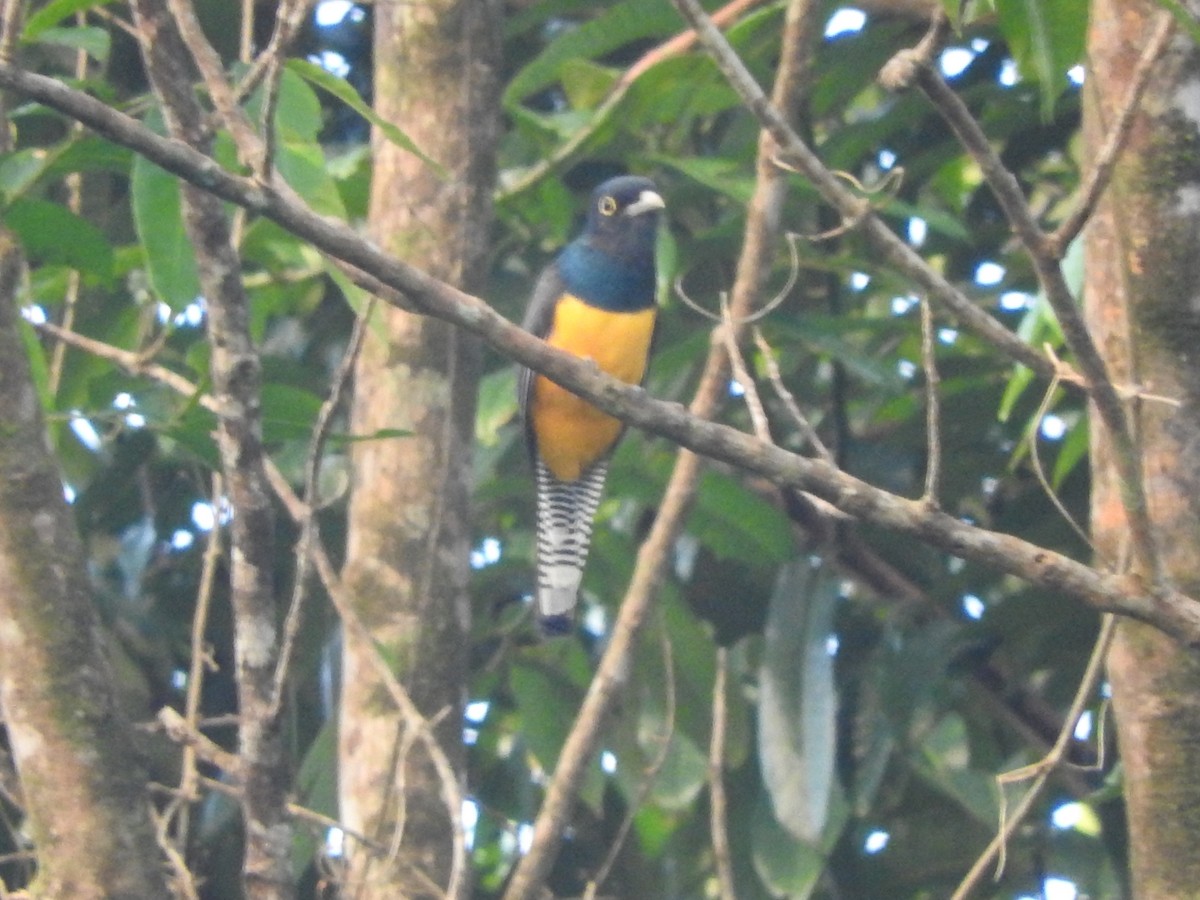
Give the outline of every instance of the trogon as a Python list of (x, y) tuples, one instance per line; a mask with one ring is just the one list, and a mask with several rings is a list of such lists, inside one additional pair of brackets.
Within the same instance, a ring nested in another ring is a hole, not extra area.
[[(659, 213), (666, 207), (652, 180), (624, 175), (602, 183), (593, 191), (584, 229), (543, 272), (536, 285), (523, 326), (553, 346), (594, 362), (600, 369), (627, 383), (640, 384), (645, 374), (655, 322), (655, 242)], [(552, 381), (527, 369), (520, 370), (518, 389), (526, 440), (535, 471), (537, 502), (537, 609), (544, 634), (562, 635), (570, 631), (596, 513), (611, 455), (624, 430), (621, 423)]]

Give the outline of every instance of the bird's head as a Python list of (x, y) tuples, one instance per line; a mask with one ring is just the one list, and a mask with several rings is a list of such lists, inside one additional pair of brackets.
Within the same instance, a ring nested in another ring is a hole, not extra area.
[(636, 176), (622, 176), (607, 180), (597, 187), (592, 195), (583, 237), (587, 243), (618, 258), (633, 262), (652, 261), (659, 213), (666, 207), (652, 180)]

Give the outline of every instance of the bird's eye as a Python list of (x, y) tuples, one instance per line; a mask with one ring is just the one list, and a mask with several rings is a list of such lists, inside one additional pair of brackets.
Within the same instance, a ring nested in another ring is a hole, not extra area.
[(617, 210), (618, 205), (615, 199), (610, 196), (603, 196), (599, 202), (599, 210), (602, 215), (607, 216), (612, 216)]

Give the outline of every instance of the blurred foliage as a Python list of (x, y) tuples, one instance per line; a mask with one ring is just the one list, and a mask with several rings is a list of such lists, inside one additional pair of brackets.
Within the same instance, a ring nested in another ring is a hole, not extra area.
[[(815, 546), (791, 517), (789, 499), (733, 470), (709, 468), (600, 758), (592, 766), (550, 885), (556, 895), (578, 895), (603, 861), (626, 815), (634, 824), (602, 893), (625, 897), (715, 897), (706, 768), (718, 645), (730, 651), (725, 773), (738, 897), (917, 898), (947, 896), (997, 827), (996, 773), (1038, 759), (1069, 703), (1096, 634), (1096, 616), (1079, 605), (876, 528), (856, 527), (854, 555)], [(647, 389), (686, 403), (707, 350), (709, 326), (668, 289), (681, 276), (691, 296), (713, 308), (731, 282), (753, 184), (757, 126), (699, 51), (662, 59), (612, 96), (622, 71), (682, 27), (667, 0), (538, 0), (510, 10), (505, 34), (507, 66), (491, 303), (518, 320), (536, 274), (577, 227), (583, 198), (597, 181), (622, 170), (652, 175), (668, 200), (670, 228), (661, 237), (663, 328)], [(546, 645), (535, 638), (525, 603), (531, 584), (533, 506), (508, 362), (490, 355), (480, 394), (476, 467), (473, 671), (466, 728), (478, 897), (497, 895), (525, 837), (627, 582), (638, 545), (673, 465), (673, 446), (634, 432), (617, 452), (584, 585), (586, 612), (574, 637)], [(211, 494), (213, 417), (192, 397), (73, 349), (53, 378), (55, 346), (30, 332), (29, 345), (102, 612), (118, 643), (122, 690), (137, 719), (182, 699), (202, 557), (213, 525), (229, 515)], [(204, 390), (208, 382), (203, 309), (174, 179), (33, 103), (13, 110), (17, 149), (0, 159), (0, 205), (30, 258), (26, 316), (60, 321), (73, 294), (76, 330), (119, 348), (145, 353)], [(922, 97), (884, 93), (873, 77), (891, 54), (920, 40), (922, 23), (883, 16), (814, 42), (815, 79), (802, 124), (825, 161), (870, 186), (897, 172), (899, 188), (881, 212), (933, 264), (1035, 346), (1060, 339), (1030, 271), (979, 172)], [(793, 295), (761, 323), (789, 389), (846, 471), (909, 497), (921, 494), (926, 448), (918, 298), (853, 233), (799, 242), (803, 271)], [(1088, 553), (1037, 483), (1029, 442), (1067, 510), (1086, 520), (1086, 419), (1075, 397), (1054, 395), (1047, 426), (1035, 420), (1045, 386), (939, 316), (944, 509), (980, 524), (1086, 559)], [(1046, 223), (1054, 223), (1078, 182), (1079, 86), (1066, 75), (1082, 54), (1085, 2), (969, 4), (942, 62)], [(311, 424), (346, 344), (359, 298), (319, 255), (272, 223), (247, 217), (240, 235), (244, 271), (265, 366), (265, 424), (272, 459), (300, 486)], [(370, 175), (362, 94), (369, 98), (370, 6), (321, 4), (283, 75), (276, 123), (278, 168), (319, 212), (359, 222), (365, 215)], [(1121, 897), (1124, 852), (1119, 782), (1082, 770), (1058, 779), (1011, 844), (1004, 876), (977, 896), (1038, 896), (1046, 878), (1067, 879), (1092, 898)], [(58, 0), (38, 6), (27, 22), (21, 54), (29, 68), (71, 79), (76, 51), (89, 56), (85, 88), (160, 127), (131, 43), (97, 16), (74, 22), (100, 0)], [(334, 816), (337, 627), (324, 598), (309, 603), (288, 716), (298, 802)], [(213, 794), (194, 816), (188, 852), (209, 899), (237, 897), (238, 826), (231, 802)], [(347, 438), (403, 440), (403, 434), (348, 435), (341, 417), (322, 463), (323, 533), (336, 556), (344, 537)], [(731, 42), (765, 85), (777, 66), (784, 4), (761, 4), (728, 31)], [(214, 665), (203, 681), (204, 716), (234, 713), (229, 615), (219, 586), (207, 635)], [(798, 176), (782, 216), (787, 229), (813, 236), (833, 223)], [(300, 826), (295, 867), (307, 897), (317, 891), (328, 835)], [(749, 354), (781, 444), (801, 446), (787, 413), (765, 378), (765, 359)], [(14, 810), (0, 797), (0, 859), (20, 844)], [(176, 760), (147, 738), (146, 757), (155, 779), (172, 784)], [(280, 515), (280, 584), (290, 583), (292, 528)], [(1050, 814), (1068, 800), (1083, 803), (1079, 826), (1055, 827)], [(723, 417), (749, 427), (734, 390)], [(196, 4), (206, 22), (230, 11), (215, 0)], [(786, 281), (789, 253), (781, 246), (772, 285)], [(22, 883), (20, 863), (0, 863), (9, 886)], [(219, 724), (208, 733), (232, 747), (233, 728)], [(236, 165), (229, 140), (219, 137), (218, 158)], [(71, 203), (72, 178), (82, 178), (81, 202)], [(387, 136), (406, 145), (402, 121)]]

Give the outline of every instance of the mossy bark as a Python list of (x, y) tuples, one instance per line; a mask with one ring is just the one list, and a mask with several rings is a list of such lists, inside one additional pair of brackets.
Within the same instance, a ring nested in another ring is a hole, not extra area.
[[(1140, 106), (1132, 134), (1109, 191), (1088, 228), (1086, 303), (1089, 322), (1117, 384), (1169, 399), (1132, 399), (1129, 410), (1145, 470), (1145, 485), (1155, 536), (1167, 576), (1192, 597), (1200, 592), (1200, 139), (1200, 52), (1190, 39), (1176, 34)], [(1200, 655), (1148, 626), (1128, 621), (1121, 623), (1108, 660), (1123, 764), (1134, 896), (1150, 898), (1195, 898), (1200, 880), (1200, 778)], [(1161, 6), (1151, 1), (1097, 0), (1092, 9), (1084, 119), (1086, 146), (1093, 157), (1108, 133)], [(1099, 560), (1115, 569), (1128, 558), (1127, 530), (1107, 435), (1093, 426), (1093, 529)]]
[(0, 713), (18, 770), (28, 826), (37, 855), (38, 873), (29, 893), (38, 898), (153, 900), (168, 896), (152, 826), (146, 780), (135, 760), (130, 725), (117, 705), (113, 675), (103, 649), (103, 635), (92, 603), (82, 548), (51, 451), (23, 343), (16, 302), (21, 257), (10, 236), (0, 230), (0, 453)]
[[(377, 313), (357, 363), (352, 427), (356, 435), (397, 428), (411, 429), (412, 437), (358, 443), (355, 449), (345, 580), (353, 604), (425, 717), (440, 717), (436, 733), (451, 762), (461, 772), (469, 605), (467, 596), (471, 454), (479, 363), (478, 342), (446, 324), (388, 308)], [(482, 288), (487, 253), (498, 117), (499, 6), (491, 0), (440, 0), (417, 4), (390, 1), (375, 3), (375, 108), (397, 124), (450, 173), (442, 177), (413, 155), (375, 135), (370, 232), (379, 245), (433, 274), (474, 291)], [(359, 897), (432, 897), (447, 886), (451, 863), (451, 827), (438, 778), (419, 744), (406, 751), (406, 725), (380, 684), (367, 657), (378, 650), (351, 642), (345, 647), (340, 728), (339, 792), (342, 818), (351, 826), (389, 845), (399, 821), (403, 821), (403, 840), (395, 862), (376, 860), (352, 848), (350, 880), (363, 883)]]

